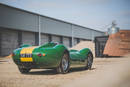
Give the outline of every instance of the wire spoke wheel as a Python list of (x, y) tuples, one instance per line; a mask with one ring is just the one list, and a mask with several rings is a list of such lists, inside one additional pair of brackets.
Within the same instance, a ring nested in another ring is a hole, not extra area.
[(70, 63), (69, 56), (69, 55), (66, 51), (63, 55), (61, 62), (58, 68), (57, 67), (57, 72), (60, 73), (64, 74), (68, 72), (69, 70)]
[(69, 63), (68, 60), (67, 55), (64, 55), (62, 61), (62, 67), (64, 71), (66, 70), (69, 64), (67, 63)]
[(91, 69), (93, 61), (93, 57), (92, 53), (89, 53), (86, 60), (85, 61), (86, 65), (85, 69)]

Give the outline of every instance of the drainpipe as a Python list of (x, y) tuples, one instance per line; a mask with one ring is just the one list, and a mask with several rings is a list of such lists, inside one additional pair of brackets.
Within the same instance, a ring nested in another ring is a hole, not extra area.
[(39, 47), (41, 44), (41, 26), (40, 15), (39, 15), (38, 19), (38, 23), (39, 35)]
[(72, 37), (72, 48), (74, 45), (74, 34), (73, 25), (71, 25), (71, 29)]
[(91, 40), (94, 41), (94, 32), (92, 30), (92, 36)]

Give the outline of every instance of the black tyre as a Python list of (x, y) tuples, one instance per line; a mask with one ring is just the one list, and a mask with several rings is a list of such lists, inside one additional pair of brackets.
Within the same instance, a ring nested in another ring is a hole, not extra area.
[(30, 68), (28, 68), (18, 67), (19, 71), (23, 74), (25, 74), (29, 72), (30, 70)]
[(91, 70), (93, 62), (93, 55), (90, 51), (90, 53), (88, 53), (88, 55), (85, 61), (86, 63), (85, 69), (87, 69)]
[(65, 74), (66, 73), (69, 71), (70, 64), (70, 60), (68, 52), (64, 52), (63, 56), (60, 63), (59, 67), (57, 67), (57, 73)]

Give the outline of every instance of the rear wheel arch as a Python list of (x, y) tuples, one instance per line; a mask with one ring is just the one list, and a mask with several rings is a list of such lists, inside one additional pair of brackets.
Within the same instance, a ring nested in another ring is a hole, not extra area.
[(69, 57), (70, 57), (69, 51), (66, 49), (65, 48), (64, 53), (68, 53)]
[(90, 54), (91, 54), (93, 58), (93, 53), (89, 50), (87, 54), (87, 55)]

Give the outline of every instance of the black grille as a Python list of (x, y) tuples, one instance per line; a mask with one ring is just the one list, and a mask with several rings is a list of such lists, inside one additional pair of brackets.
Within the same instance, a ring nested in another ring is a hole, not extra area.
[(35, 68), (36, 67), (36, 63), (34, 62), (22, 62), (19, 60), (15, 60), (16, 64), (20, 66), (31, 68)]
[(35, 68), (36, 67), (36, 63), (32, 62), (22, 62), (21, 61), (20, 66), (31, 68)]

